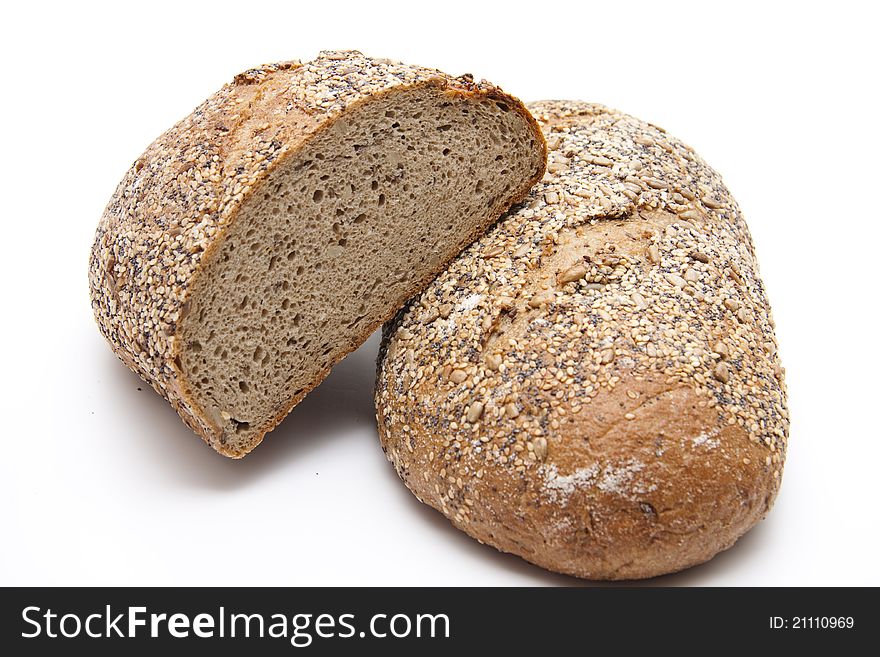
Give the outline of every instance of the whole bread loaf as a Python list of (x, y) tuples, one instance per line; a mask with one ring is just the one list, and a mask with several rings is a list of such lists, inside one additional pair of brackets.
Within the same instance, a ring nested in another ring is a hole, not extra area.
[(91, 253), (89, 277), (92, 305), (99, 327), (119, 357), (171, 403), (186, 423), (220, 453), (237, 458), (249, 452), (338, 361), (362, 342), (542, 177), (547, 148), (534, 120), (519, 101), (488, 83), (348, 52), (323, 52), (314, 62), (273, 64), (241, 73), (153, 143), (126, 173), (102, 216)]
[(412, 492), (474, 538), (546, 568), (590, 579), (644, 578), (682, 569), (705, 561), (729, 546), (768, 512), (780, 486), (788, 429), (786, 396), (771, 316), (748, 231), (739, 208), (719, 177), (695, 152), (657, 127), (601, 106), (575, 102), (542, 102), (529, 106), (543, 128), (551, 151), (547, 174), (527, 198), (459, 257), (385, 327), (375, 394), (379, 429), (384, 451)]

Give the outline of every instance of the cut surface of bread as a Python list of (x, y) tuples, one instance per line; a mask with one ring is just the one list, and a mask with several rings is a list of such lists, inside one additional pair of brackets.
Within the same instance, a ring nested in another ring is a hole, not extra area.
[[(169, 399), (187, 423), (223, 454), (238, 457), (248, 453), (343, 356), (354, 349), (530, 188), (543, 172), (546, 154), (541, 132), (520, 102), (488, 84), (346, 52), (332, 52), (306, 64), (275, 65), (245, 72), (150, 147), (129, 173), (102, 218), (92, 256), (92, 297), (100, 326), (121, 357)], [(151, 281), (139, 278), (145, 263), (155, 263)]]
[(550, 150), (547, 174), (525, 199), (461, 255), (385, 327), (376, 385), (377, 418), (383, 449), (415, 496), (445, 514), (455, 526), (483, 542), (552, 570), (591, 579), (631, 579), (660, 575), (701, 563), (732, 544), (768, 512), (780, 485), (788, 434), (786, 392), (770, 312), (748, 230), (739, 208), (719, 176), (692, 150), (657, 127), (598, 105), (560, 101), (528, 105), (544, 130)]

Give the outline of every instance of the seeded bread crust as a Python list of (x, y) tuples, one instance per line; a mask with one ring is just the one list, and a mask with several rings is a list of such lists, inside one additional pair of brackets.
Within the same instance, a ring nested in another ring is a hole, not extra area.
[(550, 100), (528, 105), (544, 130), (551, 152), (546, 176), (527, 198), (459, 257), (384, 328), (375, 392), (379, 433), (386, 455), (414, 494), (478, 540), (551, 570), (591, 579), (636, 579), (677, 571), (705, 561), (726, 548), (764, 516), (775, 499), (781, 479), (789, 426), (783, 372), (779, 362), (771, 317), (746, 223), (720, 177), (693, 151), (661, 129), (599, 105)]
[[(312, 138), (358, 105), (382, 95), (423, 86), (437, 87), (449, 95), (497, 99), (527, 119), (544, 147), (539, 128), (521, 102), (485, 81), (475, 82), (471, 76), (451, 77), (439, 71), (365, 56), (355, 51), (327, 51), (309, 63), (284, 62), (251, 69), (240, 74), (154, 142), (126, 173), (100, 219), (90, 258), (89, 279), (92, 305), (97, 324), (119, 358), (172, 404), (186, 424), (220, 452), (231, 457), (241, 457), (279, 423), (294, 405), (329, 373), (329, 366), (261, 428), (257, 440), (245, 450), (227, 445), (209, 418), (193, 401), (189, 386), (180, 370), (178, 328), (188, 308), (186, 296), (245, 201), (274, 169), (298, 152)], [(417, 292), (437, 271), (417, 276), (410, 294)], [(540, 176), (512, 194), (518, 202)], [(377, 326), (376, 322), (352, 342), (361, 344)]]

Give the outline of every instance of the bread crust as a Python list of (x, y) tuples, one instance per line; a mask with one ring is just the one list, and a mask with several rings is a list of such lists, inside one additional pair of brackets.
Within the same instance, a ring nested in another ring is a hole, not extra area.
[[(220, 453), (237, 459), (246, 454), (331, 370), (329, 365), (295, 398), (279, 408), (276, 416), (262, 426), (246, 449), (227, 445), (207, 414), (197, 406), (181, 368), (179, 327), (188, 309), (188, 294), (217, 251), (246, 201), (275, 169), (297, 154), (310, 140), (360, 105), (403, 90), (433, 85), (451, 96), (486, 97), (505, 103), (531, 126), (541, 148), (546, 149), (539, 127), (520, 101), (487, 82), (475, 82), (471, 76), (452, 77), (435, 70), (367, 57), (356, 51), (326, 51), (309, 63), (283, 62), (244, 71), (150, 145), (125, 174), (101, 217), (90, 256), (89, 279), (92, 306), (99, 328), (119, 358), (172, 404), (185, 423)], [(511, 203), (521, 200), (544, 171), (538, 171), (534, 179), (512, 193)], [(415, 282), (408, 295), (416, 293), (438, 272), (425, 272)], [(352, 351), (382, 323), (367, 326), (352, 342)]]
[(552, 148), (547, 175), (520, 205), (468, 249), (385, 327), (377, 369), (377, 419), (382, 447), (409, 489), (472, 537), (548, 569), (590, 579), (638, 579), (669, 573), (704, 562), (728, 547), (765, 515), (778, 493), (788, 433), (786, 393), (769, 310), (750, 237), (739, 209), (717, 174), (689, 148), (657, 127), (598, 105), (559, 101), (530, 104)]

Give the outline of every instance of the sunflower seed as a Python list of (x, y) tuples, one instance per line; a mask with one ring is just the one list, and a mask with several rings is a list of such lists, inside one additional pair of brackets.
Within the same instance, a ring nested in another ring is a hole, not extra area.
[(473, 424), (479, 420), (483, 413), (484, 407), (482, 403), (477, 401), (472, 403), (469, 408), (467, 412), (466, 418), (468, 422)]
[(467, 379), (467, 375), (465, 371), (460, 369), (455, 369), (450, 373), (449, 377), (452, 382), (456, 384), (459, 384), (463, 382)]
[(583, 263), (577, 263), (559, 274), (558, 273), (557, 280), (558, 284), (564, 284), (582, 279), (587, 273), (587, 269)]
[(686, 281), (681, 277), (675, 274), (671, 273), (666, 273), (665, 277), (670, 283), (679, 288), (684, 288), (686, 285)]
[(532, 440), (533, 450), (536, 457), (541, 462), (545, 461), (547, 454), (548, 448), (548, 444), (546, 438), (542, 437), (537, 437)]

